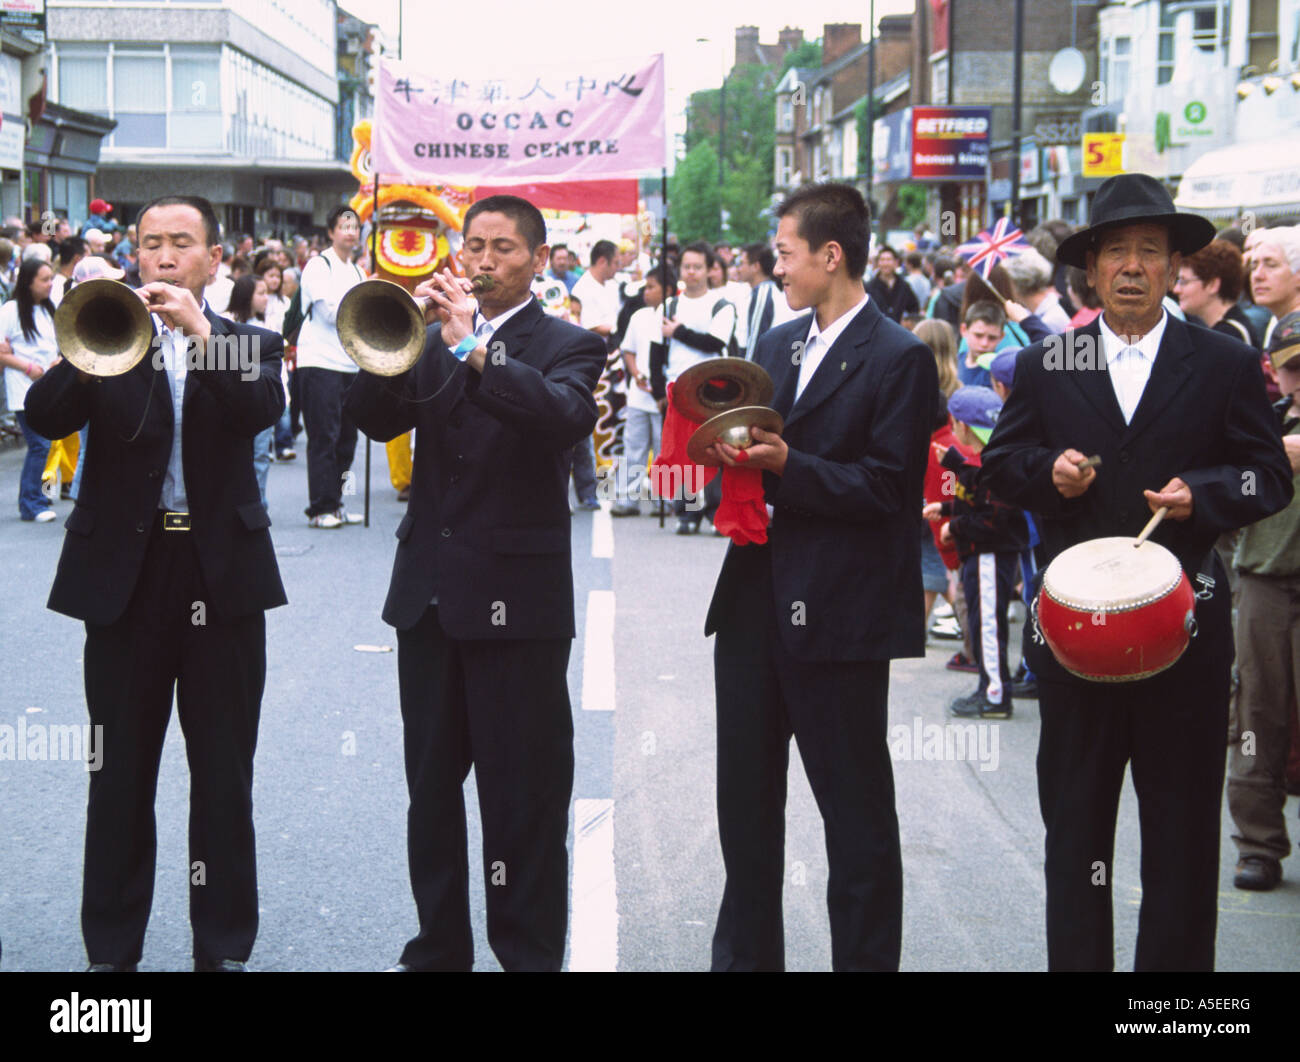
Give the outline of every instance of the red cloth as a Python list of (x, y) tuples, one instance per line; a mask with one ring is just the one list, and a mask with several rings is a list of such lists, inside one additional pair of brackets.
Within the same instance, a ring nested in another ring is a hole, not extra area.
[[(673, 498), (684, 484), (694, 492), (701, 491), (717, 472), (717, 468), (695, 465), (690, 461), (687, 450), (689, 439), (702, 422), (693, 420), (680, 413), (672, 402), (673, 383), (667, 386), (668, 399), (662, 432), (660, 453), (656, 456), (651, 473), (652, 487), (660, 498)], [(714, 526), (738, 545), (766, 543), (766, 529), (769, 523), (760, 469), (724, 466), (722, 480), (722, 499), (714, 520)]]
[[(951, 479), (955, 474), (941, 466), (940, 461), (948, 448), (955, 446), (967, 460), (978, 464), (979, 458), (958, 442), (948, 423), (932, 433), (923, 490), (925, 503), (951, 501), (952, 489), (945, 493), (944, 488), (945, 482), (955, 482)], [(936, 546), (947, 569), (956, 570), (960, 565), (955, 543), (946, 545), (940, 541), (940, 532), (946, 521), (941, 520), (929, 524)]]

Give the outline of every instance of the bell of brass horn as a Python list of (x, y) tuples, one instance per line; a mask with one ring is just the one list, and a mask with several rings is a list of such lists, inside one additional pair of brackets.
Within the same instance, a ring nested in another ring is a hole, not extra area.
[[(425, 344), (426, 332), (425, 312), (430, 300), (426, 297), (416, 298), (395, 282), (377, 278), (364, 281), (349, 290), (340, 302), (336, 318), (336, 325), (341, 345), (350, 358), (364, 371), (381, 376), (396, 376), (411, 368), (419, 360)], [(480, 274), (471, 281), (472, 293), (486, 290), (494, 285), (492, 277)]]
[(128, 285), (112, 279), (100, 278), (78, 284), (69, 291), (55, 313), (54, 322), (57, 342), (62, 356), (80, 370), (94, 376), (109, 377), (127, 373), (141, 361), (151, 346), (153, 327), (149, 312), (139, 297)]

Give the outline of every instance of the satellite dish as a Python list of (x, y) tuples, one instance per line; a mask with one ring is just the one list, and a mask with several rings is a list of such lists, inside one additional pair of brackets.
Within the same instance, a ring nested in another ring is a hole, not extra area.
[(1048, 74), (1049, 80), (1054, 90), (1060, 94), (1067, 95), (1076, 92), (1083, 83), (1086, 73), (1086, 58), (1080, 50), (1072, 47), (1066, 47), (1056, 52), (1051, 61)]

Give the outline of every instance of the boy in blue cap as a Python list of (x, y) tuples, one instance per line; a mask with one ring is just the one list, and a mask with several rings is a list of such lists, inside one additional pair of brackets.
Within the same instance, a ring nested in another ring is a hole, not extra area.
[[(960, 717), (1011, 718), (1011, 677), (1007, 654), (1009, 602), (1014, 592), (1020, 552), (1028, 547), (1028, 532), (1023, 512), (1000, 501), (982, 483), (978, 456), (968, 461), (954, 446), (945, 453), (941, 463), (952, 475), (950, 500), (928, 504), (922, 512), (928, 520), (949, 519), (941, 535), (954, 540), (961, 562), (961, 576), (970, 619), (973, 651), (981, 672), (977, 691), (953, 702), (949, 711)], [(988, 441), (1003, 403), (990, 388), (966, 385), (955, 392), (947, 403), (955, 437), (977, 456)]]

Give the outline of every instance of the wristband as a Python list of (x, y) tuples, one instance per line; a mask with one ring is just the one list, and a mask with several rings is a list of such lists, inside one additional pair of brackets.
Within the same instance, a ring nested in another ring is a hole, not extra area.
[(478, 346), (479, 340), (472, 332), (459, 342), (455, 347), (451, 349), (451, 353), (460, 361), (465, 361), (469, 354)]

